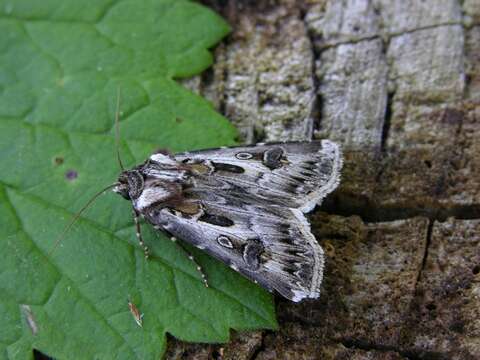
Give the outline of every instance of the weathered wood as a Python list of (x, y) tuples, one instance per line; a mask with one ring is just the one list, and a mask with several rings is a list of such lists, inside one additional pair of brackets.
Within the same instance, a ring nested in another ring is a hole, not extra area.
[(234, 334), (229, 345), (193, 345), (171, 340), (169, 358), (208, 359), (480, 359), (480, 26), (480, 2), (476, 0), (386, 0), (222, 1), (212, 0), (207, 3), (228, 18), (233, 27), (232, 35), (216, 50), (216, 64), (205, 76), (184, 82), (212, 101), (216, 107), (238, 126), (245, 141), (300, 139), (326, 137), (342, 143), (345, 155), (345, 165), (341, 187), (310, 217), (315, 235), (326, 251), (327, 269), (320, 300), (295, 304), (278, 298), (279, 331)]

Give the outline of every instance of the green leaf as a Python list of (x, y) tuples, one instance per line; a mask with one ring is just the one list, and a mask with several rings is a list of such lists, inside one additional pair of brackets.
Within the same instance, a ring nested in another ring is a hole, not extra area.
[[(197, 4), (181, 0), (131, 1), (60, 1), (13, 0), (0, 2), (0, 251), (3, 257), (0, 267), (0, 357), (19, 359), (32, 358), (32, 347), (59, 359), (126, 358), (159, 358), (166, 349), (166, 332), (182, 340), (198, 342), (223, 342), (229, 339), (229, 329), (275, 328), (273, 298), (263, 290), (208, 256), (192, 249), (208, 277), (211, 288), (205, 288), (195, 267), (176, 245), (144, 225), (144, 237), (153, 255), (146, 261), (136, 240), (129, 202), (110, 192), (105, 193), (81, 218), (53, 254), (49, 255), (55, 241), (73, 215), (100, 189), (116, 180), (119, 170), (115, 155), (114, 124), (117, 90), (121, 88), (121, 155), (128, 166), (143, 162), (153, 150), (163, 147), (175, 151), (234, 144), (236, 133), (233, 127), (206, 102), (178, 85), (173, 79), (197, 74), (212, 63), (209, 49), (229, 31), (227, 24), (215, 14)], [(129, 299), (144, 315), (142, 328), (136, 324), (128, 306)]]

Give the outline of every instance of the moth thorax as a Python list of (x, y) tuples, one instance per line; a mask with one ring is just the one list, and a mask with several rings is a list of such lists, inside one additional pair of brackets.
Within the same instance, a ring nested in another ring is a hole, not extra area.
[(139, 211), (144, 211), (147, 209), (154, 207), (162, 207), (167, 204), (171, 200), (177, 198), (181, 196), (182, 190), (180, 185), (172, 182), (168, 182), (160, 181), (152, 179), (148, 179), (145, 183), (143, 190), (139, 196), (134, 201), (135, 208)]

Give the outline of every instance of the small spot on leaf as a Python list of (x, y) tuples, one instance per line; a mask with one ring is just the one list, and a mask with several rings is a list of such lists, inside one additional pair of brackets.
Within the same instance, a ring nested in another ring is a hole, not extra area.
[(68, 170), (65, 174), (65, 178), (68, 180), (72, 181), (76, 179), (78, 176), (78, 175), (77, 171), (73, 170)]
[(54, 164), (58, 166), (63, 164), (64, 160), (64, 158), (60, 156), (58, 156), (53, 159)]

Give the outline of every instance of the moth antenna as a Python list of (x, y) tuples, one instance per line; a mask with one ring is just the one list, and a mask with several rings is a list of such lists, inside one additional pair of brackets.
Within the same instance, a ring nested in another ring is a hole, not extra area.
[(97, 193), (78, 211), (62, 232), (58, 237), (55, 242), (52, 248), (48, 254), (48, 257), (51, 257), (58, 246), (68, 232), (84, 212), (84, 211), (88, 209), (98, 197), (107, 191), (116, 186), (120, 184), (116, 183), (115, 183), (113, 184), (108, 186)]
[(149, 255), (149, 251), (147, 246), (145, 245), (141, 232), (141, 228), (139, 220), (139, 214), (135, 209), (133, 206), (133, 202), (132, 205), (132, 209), (134, 221), (136, 228), (136, 235), (140, 245), (143, 248), (144, 252), (145, 259), (148, 259)]
[(121, 159), (120, 150), (120, 132), (119, 128), (120, 98), (121, 94), (120, 89), (120, 87), (118, 87), (117, 92), (117, 98), (115, 116), (115, 133), (116, 151), (117, 159), (120, 167), (123, 172), (125, 169)]

